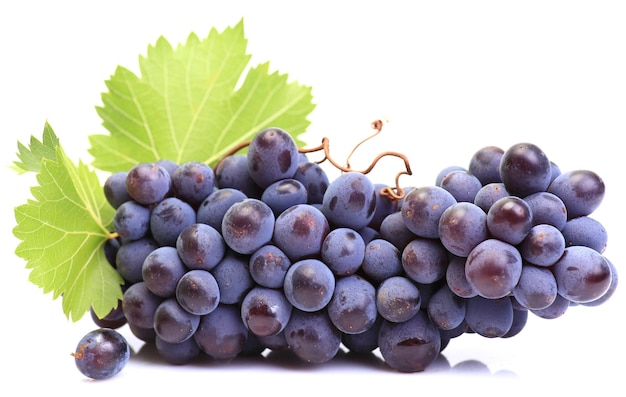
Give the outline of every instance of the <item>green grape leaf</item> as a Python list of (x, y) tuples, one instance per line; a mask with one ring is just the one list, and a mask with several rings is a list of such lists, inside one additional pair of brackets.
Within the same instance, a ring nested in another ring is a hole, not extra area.
[[(105, 257), (103, 246), (112, 235), (110, 231), (114, 214), (114, 210), (106, 200), (100, 181), (95, 172), (82, 162), (77, 165), (70, 160), (57, 141), (54, 157), (47, 155), (41, 157), (36, 186), (31, 187), (32, 199), (14, 209), (17, 224), (12, 231), (20, 241), (15, 251), (17, 255), (27, 261), (26, 267), (31, 270), (28, 280), (43, 289), (44, 293), (52, 293), (54, 300), (62, 296), (62, 307), (66, 316), (76, 322), (92, 307), (98, 316), (102, 317), (115, 307), (122, 296), (122, 278)], [(53, 132), (47, 124), (45, 131)]]
[(243, 76), (251, 57), (246, 52), (247, 42), (241, 20), (236, 26), (227, 28), (221, 33), (213, 28), (206, 39), (201, 40), (192, 32), (184, 43), (174, 48), (161, 36), (154, 46), (149, 47), (146, 56), (139, 58), (140, 77), (124, 67), (118, 67), (106, 84), (108, 91), (102, 94), (103, 105), (95, 108), (109, 134), (94, 134), (89, 137), (94, 167), (105, 171), (114, 172), (127, 170), (139, 162), (167, 159), (180, 163), (188, 161), (202, 161), (208, 164), (214, 164), (238, 144), (248, 140), (265, 127), (281, 127), (293, 136), (299, 146), (304, 144), (298, 138), (310, 124), (307, 117), (314, 108), (310, 87), (288, 81), (287, 75), (270, 72), (268, 62), (251, 68)]
[(14, 169), (21, 174), (27, 172), (39, 172), (41, 161), (43, 158), (55, 160), (56, 153), (56, 149), (60, 141), (47, 121), (44, 127), (43, 137), (41, 141), (31, 135), (30, 143), (28, 147), (20, 142), (18, 142), (18, 151), (17, 155), (20, 161), (14, 161), (13, 169)]

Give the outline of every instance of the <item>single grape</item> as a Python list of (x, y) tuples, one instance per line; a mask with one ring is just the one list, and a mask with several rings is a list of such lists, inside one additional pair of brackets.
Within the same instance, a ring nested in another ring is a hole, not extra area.
[(504, 183), (498, 182), (493, 182), (495, 183), (490, 183), (483, 186), (481, 188), (475, 195), (473, 203), (482, 209), (486, 213), (488, 212), (490, 207), (498, 200), (511, 195), (506, 189)]
[(600, 253), (604, 252), (608, 243), (608, 233), (604, 226), (597, 220), (588, 216), (581, 216), (567, 221), (561, 230), (564, 240), (565, 245), (568, 246), (579, 245), (588, 247), (593, 249)]
[(532, 227), (529, 233), (526, 237), (517, 247), (523, 259), (528, 262), (540, 266), (552, 266), (562, 255), (566, 246), (566, 241), (562, 232), (552, 225), (544, 224), (539, 224)]
[(385, 320), (393, 322), (403, 322), (408, 320), (417, 314), (421, 307), (421, 298), (419, 289), (413, 281), (406, 277), (402, 276), (393, 276), (382, 281), (376, 290), (376, 308), (378, 312)]
[(142, 277), (147, 288), (154, 294), (165, 298), (170, 297), (175, 295), (176, 287), (180, 279), (188, 270), (178, 255), (176, 248), (168, 246), (162, 246), (153, 251), (146, 257), (142, 266)]
[(425, 370), (429, 365), (433, 363), (438, 356), (441, 348), (441, 337), (439, 332), (435, 325), (430, 321), (424, 311), (420, 311), (408, 321), (397, 323), (383, 320), (379, 333), (378, 343), (380, 347), (380, 353), (387, 364), (392, 368), (401, 372), (420, 372)]
[(333, 295), (335, 287), (335, 278), (332, 272), (324, 263), (317, 259), (303, 259), (292, 264), (286, 274), (284, 282), (284, 291), (285, 295), (291, 304), (296, 308), (303, 311), (310, 312), (321, 310), (329, 303)]
[(368, 225), (370, 227), (374, 229), (378, 230), (384, 218), (390, 214), (395, 213), (398, 209), (397, 205), (398, 201), (384, 194), (383, 193), (382, 189), (387, 188), (388, 185), (380, 183), (374, 184), (374, 189), (376, 197), (376, 205), (372, 219)]
[(481, 208), (474, 204), (469, 202), (459, 202), (450, 206), (443, 212), (439, 221), (439, 237), (442, 244), (449, 252), (457, 256), (466, 257), (477, 244), (485, 240), (489, 237), (489, 232), (487, 226), (487, 215)]
[(410, 242), (403, 250), (401, 256), (401, 261), (402, 267), (407, 276), (418, 283), (429, 284), (438, 281), (444, 277), (448, 263), (448, 252), (440, 240), (423, 238), (418, 237)]
[(173, 296), (164, 300), (157, 308), (154, 315), (153, 326), (157, 336), (167, 343), (180, 343), (192, 337), (198, 327), (201, 316), (190, 313), (183, 308)]
[(399, 275), (403, 273), (402, 252), (391, 243), (383, 239), (379, 238), (371, 241), (366, 245), (363, 261), (361, 269), (366, 276), (376, 285), (388, 278), (394, 276)]
[(176, 244), (177, 252), (185, 266), (190, 269), (212, 270), (225, 255), (227, 247), (219, 231), (211, 226), (201, 223), (195, 223), (182, 230), (177, 239)]
[(497, 200), (490, 208), (487, 214), (487, 227), (490, 233), (493, 237), (514, 245), (519, 244), (528, 234), (532, 226), (532, 212), (529, 205), (522, 199), (516, 196), (508, 196)]
[(558, 288), (556, 280), (549, 268), (525, 264), (522, 268), (522, 272), (518, 283), (514, 288), (512, 292), (516, 300), (522, 307), (532, 310), (539, 310), (547, 308), (553, 303), (556, 298)]
[(501, 179), (499, 169), (501, 160), (505, 151), (501, 148), (496, 146), (485, 146), (474, 153), (470, 159), (468, 167), (468, 172), (476, 176), (484, 186), (491, 183), (500, 183)]
[(263, 189), (277, 181), (293, 177), (297, 169), (299, 156), (297, 146), (294, 140), (288, 132), (279, 128), (268, 128), (261, 131), (255, 135), (248, 146), (247, 161), (249, 173), (253, 181)]
[(328, 221), (336, 227), (348, 227), (357, 230), (367, 226), (373, 219), (376, 207), (376, 194), (374, 185), (364, 174), (357, 172), (345, 172), (331, 182), (324, 195), (322, 205), (322, 211), (328, 219)]
[(258, 336), (268, 336), (275, 335), (283, 331), (290, 318), (292, 311), (292, 306), (285, 296), (282, 290), (256, 286), (249, 291), (244, 298), (241, 304), (241, 315), (243, 323), (250, 332)]
[(117, 329), (121, 327), (127, 323), (127, 321), (122, 308), (122, 301), (120, 298), (116, 307), (112, 308), (106, 315), (102, 317), (98, 317), (93, 308), (90, 309), (90, 314), (91, 318), (95, 325), (101, 328), (106, 328)]
[(552, 268), (558, 287), (558, 293), (569, 300), (576, 303), (584, 303), (593, 301), (599, 298), (607, 292), (611, 284), (612, 274), (612, 270), (607, 260), (599, 253), (595, 250), (591, 248), (583, 246), (570, 246), (565, 249), (561, 258), (554, 264)]
[(108, 176), (104, 183), (103, 188), (106, 199), (111, 206), (116, 209), (124, 202), (132, 200), (132, 197), (128, 193), (126, 186), (126, 178), (128, 173), (124, 170), (119, 172), (115, 172)]
[(176, 168), (171, 177), (173, 188), (176, 196), (196, 208), (207, 196), (213, 192), (215, 185), (215, 176), (212, 168), (205, 163), (194, 161), (190, 161), (182, 164)]
[(274, 227), (273, 238), (274, 244), (278, 247), (293, 261), (314, 256), (319, 254), (322, 247), (323, 242), (330, 230), (328, 220), (320, 210), (312, 205), (306, 204), (297, 204), (284, 211), (276, 218)]
[(235, 203), (227, 210), (223, 217), (221, 230), (223, 238), (227, 246), (236, 252), (242, 254), (251, 254), (264, 245), (271, 241), (274, 232), (275, 218), (271, 208), (263, 202), (257, 199), (250, 199), (250, 198)]
[(143, 263), (146, 257), (153, 251), (159, 247), (159, 244), (151, 237), (144, 237), (144, 238), (123, 243), (118, 250), (116, 257), (116, 268), (119, 274), (129, 283), (134, 283), (143, 281), (142, 272)]
[(294, 308), (289, 321), (284, 330), (285, 337), (290, 350), (301, 360), (313, 364), (319, 364), (327, 362), (336, 356), (339, 351), (341, 343), (341, 333), (332, 323), (326, 310), (310, 312), (301, 311)]
[(512, 146), (503, 153), (500, 163), (500, 178), (505, 185), (508, 191), (515, 195), (522, 197), (538, 192), (547, 190), (551, 180), (552, 174), (552, 166), (550, 161), (545, 153), (538, 146), (531, 143), (520, 143)]
[(593, 171), (585, 170), (576, 170), (563, 173), (554, 179), (547, 189), (547, 191), (559, 197), (565, 205), (569, 219), (581, 216), (589, 215), (598, 208), (603, 200), (605, 193), (605, 184), (601, 177)]
[(249, 271), (252, 278), (258, 285), (270, 288), (279, 288), (283, 286), (284, 279), (288, 269), (291, 265), (291, 261), (287, 255), (275, 245), (267, 244), (257, 250), (250, 256), (249, 265)]
[(84, 375), (93, 379), (105, 379), (110, 378), (116, 375), (125, 367), (129, 360), (130, 356), (130, 346), (124, 337), (118, 332), (112, 329), (106, 328), (102, 328), (91, 331), (81, 338), (74, 353), (72, 353), (78, 370)]
[(323, 168), (318, 163), (307, 161), (299, 163), (296, 171), (293, 177), (293, 179), (300, 181), (304, 186), (307, 192), (307, 202), (310, 204), (322, 204), (324, 194), (330, 183), (327, 175)]
[(538, 192), (527, 196), (522, 199), (530, 206), (532, 217), (532, 225), (545, 224), (551, 225), (560, 230), (562, 229), (568, 218), (566, 206), (562, 200), (557, 196), (549, 192), (546, 191), (542, 192)]
[(251, 276), (248, 268), (249, 260), (249, 255), (243, 255), (229, 250), (221, 261), (211, 271), (218, 285), (220, 293), (220, 303), (225, 304), (235, 304), (240, 303), (249, 290), (254, 287), (254, 281)]
[(177, 284), (175, 292), (176, 299), (183, 309), (192, 314), (199, 315), (204, 315), (210, 313), (216, 308), (220, 301), (220, 292), (218, 284), (214, 276), (209, 272), (205, 270), (195, 269), (187, 272), (182, 276)]
[(401, 250), (412, 240), (416, 238), (417, 236), (407, 228), (400, 210), (388, 215), (382, 221), (379, 230), (380, 237), (392, 243), (397, 248)]
[(466, 171), (457, 170), (449, 173), (442, 179), (439, 186), (450, 192), (457, 202), (474, 202), (475, 196), (482, 187), (482, 184), (476, 176)]
[(478, 294), (467, 279), (465, 268), (466, 258), (453, 256), (450, 260), (446, 271), (445, 280), (450, 290), (458, 296), (464, 298), (470, 298)]
[(141, 204), (148, 205), (157, 203), (163, 200), (170, 191), (171, 185), (171, 177), (167, 170), (161, 166), (155, 163), (145, 162), (134, 165), (128, 172), (125, 183), (129, 195), (136, 201)]
[(342, 342), (346, 348), (348, 348), (350, 352), (357, 353), (368, 353), (372, 352), (378, 348), (378, 337), (381, 325), (384, 319), (380, 316), (377, 316), (375, 322), (366, 330), (360, 333), (355, 334), (343, 333), (342, 336)]
[(305, 204), (308, 202), (307, 191), (303, 184), (299, 181), (295, 179), (283, 179), (270, 184), (263, 192), (260, 199), (270, 207), (276, 216), (280, 215), (283, 211), (296, 204)]
[(513, 324), (513, 307), (511, 298), (507, 296), (499, 298), (486, 298), (481, 296), (477, 296), (467, 300), (466, 305), (466, 313), (465, 320), (468, 325), (475, 333), (488, 338), (493, 338), (502, 337), (509, 332)]
[(365, 254), (365, 243), (361, 235), (352, 229), (348, 228), (336, 228), (329, 232), (323, 242), (321, 249), (321, 259), (336, 275), (345, 276), (353, 274), (357, 272), (363, 262)]
[(376, 291), (373, 285), (369, 281), (362, 277), (354, 274), (337, 278), (333, 296), (326, 309), (330, 319), (337, 329), (345, 333), (360, 333), (365, 331), (373, 325), (377, 317), (376, 298)]
[(123, 242), (137, 240), (146, 236), (150, 229), (150, 209), (145, 206), (140, 204), (133, 200), (130, 200), (123, 203), (117, 208), (114, 216), (113, 223), (114, 228), (122, 240)]
[(444, 284), (432, 295), (426, 308), (429, 317), (433, 323), (441, 330), (451, 330), (456, 328), (462, 324), (465, 320), (466, 308), (466, 300), (457, 295), (449, 288), (447, 284)]
[(467, 258), (465, 265), (466, 276), (469, 283), (477, 294), (485, 298), (494, 299), (504, 297), (511, 293), (513, 289), (518, 282), (521, 275), (522, 267), (522, 259), (520, 254), (516, 247), (508, 243), (496, 239), (490, 238), (480, 243), (472, 250)]
[(215, 177), (217, 182), (217, 186), (221, 189), (229, 188), (240, 191), (248, 198), (260, 198), (262, 193), (262, 188), (254, 182), (248, 170), (248, 159), (246, 155), (240, 154), (234, 154), (226, 157), (218, 164), (215, 170)]
[(439, 238), (438, 228), (439, 220), (442, 214), (448, 207), (457, 202), (453, 195), (445, 189), (435, 186), (418, 188), (413, 190), (405, 196), (402, 204), (401, 211), (406, 227), (417, 236), (428, 238)]
[(123, 294), (122, 305), (123, 312), (129, 324), (144, 329), (152, 329), (154, 314), (157, 308), (164, 298), (154, 294), (147, 287), (144, 281), (131, 284)]
[(151, 213), (150, 220), (150, 230), (153, 238), (162, 246), (170, 246), (175, 247), (177, 239), (182, 230), (196, 222), (196, 214), (194, 209), (187, 203), (175, 197), (169, 197), (164, 199), (155, 206)]
[(440, 170), (435, 179), (435, 186), (440, 187), (441, 187), (441, 183), (446, 176), (451, 173), (457, 171), (462, 171), (467, 172), (467, 168), (457, 165), (452, 165), (444, 168)]
[(215, 310), (208, 314), (201, 317), (199, 325), (193, 337), (202, 351), (212, 358), (220, 360), (227, 360), (237, 357), (243, 350), (246, 345), (249, 334), (249, 332), (243, 323), (241, 317), (241, 312), (238, 305), (220, 304)]

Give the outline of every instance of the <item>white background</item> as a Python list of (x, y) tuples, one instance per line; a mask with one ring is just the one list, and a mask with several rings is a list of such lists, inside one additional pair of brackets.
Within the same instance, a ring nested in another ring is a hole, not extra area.
[[(103, 382), (89, 381), (76, 370), (71, 354), (81, 336), (94, 327), (87, 316), (77, 324), (66, 321), (58, 302), (28, 282), (23, 260), (15, 256), (13, 208), (30, 198), (31, 176), (18, 176), (6, 167), (14, 161), (17, 141), (27, 142), (31, 135), (39, 137), (48, 119), (72, 159), (89, 161), (87, 135), (105, 132), (94, 109), (117, 64), (137, 72), (137, 58), (161, 35), (177, 45), (193, 31), (203, 38), (213, 26), (220, 31), (243, 18), (253, 65), (270, 60), (271, 67), (311, 87), (317, 107), (310, 117), (311, 125), (305, 137), (313, 147), (325, 136), (331, 137), (331, 151), (339, 159), (370, 132), (369, 122), (381, 118), (389, 120), (382, 136), (362, 146), (352, 164), (365, 166), (378, 151), (399, 151), (409, 156), (415, 176), (401, 180), (407, 185), (433, 184), (437, 172), (447, 165), (467, 165), (472, 153), (486, 144), (505, 148), (522, 141), (538, 144), (563, 170), (594, 169), (606, 182), (606, 199), (594, 215), (609, 232), (609, 246), (605, 253), (620, 270), (624, 269), (623, 184), (624, 147), (617, 143), (626, 128), (626, 6), (620, 1), (533, 1), (351, 2), (125, 1), (111, 0), (98, 2), (42, 1), (3, 2), (0, 6), (0, 109), (2, 273), (1, 358), (0, 389), (45, 395), (100, 395), (140, 391), (144, 393), (186, 390), (208, 395), (221, 391), (255, 395), (399, 393), (454, 392), (480, 396), (511, 394), (524, 390), (570, 392), (624, 390), (623, 287), (603, 307), (574, 307), (559, 319), (547, 320), (531, 317), (526, 329), (513, 339), (495, 340), (466, 335), (454, 340), (443, 353), (444, 361), (423, 373), (399, 374), (372, 360), (355, 361), (344, 359), (313, 367), (276, 359), (178, 367), (162, 364), (150, 354), (140, 350), (120, 375)], [(389, 160), (371, 176), (389, 184), (400, 164)], [(137, 351), (143, 345), (122, 328)]]

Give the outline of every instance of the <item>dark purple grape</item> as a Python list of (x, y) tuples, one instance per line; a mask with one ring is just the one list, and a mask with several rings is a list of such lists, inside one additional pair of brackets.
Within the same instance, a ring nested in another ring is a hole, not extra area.
[(336, 275), (345, 276), (353, 274), (357, 272), (364, 260), (366, 245), (361, 235), (352, 229), (348, 228), (336, 228), (329, 232), (323, 242), (321, 249), (321, 259)]
[(445, 280), (450, 290), (458, 296), (464, 298), (470, 298), (477, 295), (476, 291), (469, 282), (466, 275), (465, 266), (466, 258), (453, 256), (450, 260), (446, 272)]
[(154, 314), (158, 306), (163, 300), (163, 298), (152, 293), (147, 287), (144, 281), (130, 285), (123, 295), (122, 306), (124, 314), (129, 324), (144, 329), (152, 329)]
[(492, 236), (513, 245), (519, 244), (528, 234), (532, 226), (532, 212), (529, 205), (522, 199), (516, 196), (508, 196), (497, 200), (490, 208), (487, 214), (487, 228)]
[(558, 293), (570, 301), (577, 303), (584, 303), (593, 301), (598, 299), (606, 293), (611, 285), (612, 273), (611, 267), (606, 259), (594, 249), (583, 246), (571, 246), (566, 248), (561, 258), (553, 265), (552, 270), (556, 279), (558, 287)]
[(164, 199), (156, 205), (152, 211), (150, 219), (150, 230), (153, 238), (162, 246), (170, 246), (175, 247), (178, 236), (186, 227), (196, 223), (196, 214), (194, 209), (187, 203), (175, 197), (169, 197)]
[(413, 190), (405, 196), (401, 207), (401, 211), (406, 227), (417, 236), (428, 238), (439, 238), (438, 226), (439, 220), (442, 214), (448, 207), (457, 202), (452, 194), (443, 188), (434, 186), (418, 188)]
[(518, 282), (521, 275), (522, 267), (522, 259), (516, 247), (503, 241), (491, 238), (480, 243), (472, 250), (467, 258), (465, 265), (466, 276), (469, 283), (472, 287), (480, 296), (491, 299), (496, 299), (509, 295)]
[(273, 242), (278, 247), (293, 261), (305, 258), (319, 255), (323, 242), (330, 230), (330, 226), (327, 219), (321, 211), (312, 205), (306, 204), (297, 204), (284, 211), (276, 218), (273, 233)]
[(394, 276), (386, 279), (380, 283), (376, 290), (376, 308), (378, 312), (385, 320), (393, 322), (403, 322), (408, 320), (417, 314), (421, 307), (421, 299), (420, 292), (416, 284), (412, 280), (407, 277), (401, 276)]
[(210, 271), (212, 273), (218, 285), (220, 293), (220, 303), (225, 304), (235, 304), (240, 303), (250, 289), (254, 287), (254, 281), (251, 276), (248, 268), (249, 260), (249, 256), (240, 254), (229, 250), (217, 266)]
[(442, 244), (440, 240), (423, 238), (418, 237), (410, 242), (403, 250), (401, 256), (402, 267), (407, 276), (418, 283), (427, 284), (433, 283), (444, 278), (448, 264), (448, 253), (446, 249)]
[(250, 254), (256, 251), (257, 249), (271, 241), (274, 232), (275, 218), (271, 208), (263, 202), (257, 199), (245, 199), (231, 205), (224, 215), (221, 228), (222, 236), (227, 246), (236, 252), (242, 254)]
[(283, 211), (296, 204), (305, 204), (308, 202), (307, 191), (303, 184), (299, 181), (295, 179), (283, 179), (270, 184), (263, 192), (260, 199), (270, 207), (276, 216), (280, 215)]
[(190, 161), (180, 165), (171, 176), (174, 191), (177, 197), (186, 202), (195, 208), (207, 197), (213, 192), (215, 185), (215, 176), (212, 168), (205, 163), (194, 161)]
[(332, 323), (329, 317), (327, 311), (323, 310), (312, 312), (301, 311), (294, 308), (290, 319), (284, 331), (285, 337), (290, 350), (300, 359), (305, 362), (313, 364), (319, 364), (327, 362), (334, 358), (339, 351), (341, 343), (341, 333)]
[(585, 170), (577, 170), (563, 173), (554, 179), (547, 189), (547, 191), (559, 197), (565, 205), (569, 219), (581, 216), (589, 215), (599, 207), (605, 195), (605, 184), (601, 177), (593, 171)]
[(429, 365), (433, 363), (438, 356), (441, 349), (441, 337), (437, 328), (428, 318), (424, 311), (419, 311), (415, 316), (404, 322), (396, 323), (384, 320), (379, 331), (379, 339), (380, 353), (387, 364), (392, 368), (401, 372), (420, 372), (425, 370)]
[(500, 172), (499, 170), (501, 159), (504, 153), (502, 148), (494, 146), (485, 146), (474, 153), (469, 162), (468, 172), (476, 176), (480, 181), (484, 185), (501, 182)]
[(220, 189), (224, 189), (228, 188), (240, 191), (246, 196), (250, 198), (260, 198), (263, 189), (254, 182), (248, 170), (248, 163), (247, 156), (240, 154), (236, 154), (225, 157), (218, 165), (215, 170), (215, 174), (217, 185)]
[(499, 298), (486, 298), (481, 296), (477, 296), (467, 300), (466, 305), (466, 313), (465, 320), (467, 324), (475, 333), (484, 337), (491, 338), (503, 337), (509, 332), (513, 324), (513, 307), (511, 298), (507, 296)]
[(552, 168), (551, 163), (547, 156), (538, 146), (531, 143), (519, 143), (506, 150), (502, 156), (500, 164), (500, 176), (508, 191), (515, 195), (522, 197), (538, 192), (546, 190), (550, 183), (552, 175)]
[(439, 237), (442, 244), (449, 252), (457, 256), (466, 257), (475, 246), (489, 237), (489, 232), (487, 226), (487, 215), (481, 208), (474, 204), (469, 202), (459, 202), (450, 206), (443, 212), (439, 222)]
[(220, 292), (218, 284), (214, 276), (209, 271), (197, 269), (188, 271), (182, 276), (177, 284), (175, 294), (177, 300), (181, 307), (191, 314), (200, 315), (205, 315), (211, 312), (216, 308), (220, 301)]
[(104, 182), (103, 188), (106, 199), (111, 206), (116, 209), (124, 202), (132, 200), (132, 197), (128, 193), (126, 186), (127, 171), (122, 171), (110, 174)]
[(143, 162), (134, 166), (128, 171), (125, 183), (129, 195), (136, 201), (141, 204), (148, 205), (157, 203), (164, 199), (170, 191), (171, 185), (171, 177), (167, 170), (161, 166), (155, 163)]
[(137, 240), (146, 236), (150, 229), (150, 216), (151, 212), (149, 208), (136, 202), (136, 201), (131, 200), (123, 203), (116, 210), (113, 221), (113, 225), (115, 230), (118, 234), (123, 242)]
[(167, 343), (180, 343), (192, 337), (198, 327), (200, 320), (200, 316), (195, 314), (190, 313), (180, 306), (176, 298), (172, 297), (164, 300), (157, 308), (154, 315), (153, 326), (157, 336)]
[(197, 223), (205, 223), (221, 232), (222, 226), (222, 221), (225, 213), (234, 203), (242, 201), (248, 197), (241, 191), (233, 188), (221, 188), (213, 191), (200, 205), (197, 210), (196, 217)]
[(475, 196), (482, 187), (480, 180), (474, 175), (466, 171), (454, 171), (447, 174), (441, 181), (439, 186), (450, 192), (457, 202), (474, 202)]
[(283, 286), (284, 279), (288, 269), (291, 265), (291, 261), (287, 255), (275, 245), (267, 244), (257, 250), (250, 256), (249, 265), (249, 271), (252, 278), (258, 285), (270, 288), (279, 288)]
[(142, 268), (145, 258), (153, 251), (159, 247), (158, 243), (154, 241), (151, 237), (146, 237), (141, 239), (123, 243), (118, 250), (116, 257), (116, 268), (118, 272), (127, 282), (132, 283), (143, 281), (142, 274)]
[(273, 183), (280, 180), (292, 178), (297, 170), (299, 155), (297, 146), (294, 140), (289, 133), (282, 129), (278, 128), (267, 128), (256, 134), (251, 141), (248, 147), (247, 159), (248, 171), (251, 177), (257, 185), (264, 189)]
[(558, 289), (556, 280), (550, 269), (545, 267), (535, 266), (526, 263), (522, 268), (522, 272), (518, 283), (513, 290), (513, 295), (518, 303), (524, 308), (532, 310), (541, 310), (550, 306), (556, 298)]
[(511, 195), (506, 189), (505, 184), (495, 182), (484, 185), (476, 194), (474, 198), (474, 204), (481, 208), (486, 214), (489, 210), (489, 209), (496, 201), (500, 199)]
[(332, 322), (338, 329), (344, 333), (360, 333), (365, 331), (371, 327), (375, 321), (377, 316), (376, 297), (376, 291), (373, 285), (369, 281), (362, 277), (354, 274), (337, 278), (333, 296), (326, 309)]
[(237, 357), (243, 350), (246, 345), (249, 334), (249, 332), (243, 323), (241, 317), (241, 312), (238, 305), (220, 304), (215, 310), (208, 314), (201, 317), (200, 323), (193, 337), (202, 351), (214, 359), (223, 360), (231, 359)]
[(549, 224), (561, 230), (568, 218), (566, 206), (558, 196), (548, 192), (538, 192), (522, 198), (530, 206), (533, 216), (532, 225), (545, 224)]
[(430, 320), (441, 330), (451, 330), (456, 328), (462, 324), (465, 320), (466, 308), (466, 300), (460, 297), (450, 290), (447, 284), (444, 284), (432, 295), (426, 308)]
[(227, 248), (221, 234), (214, 227), (201, 223), (195, 223), (182, 230), (177, 239), (176, 248), (179, 256), (187, 268), (192, 269), (211, 270), (221, 261), (225, 254)]
[(91, 331), (81, 338), (73, 355), (77, 368), (84, 375), (93, 379), (105, 379), (113, 377), (117, 374), (125, 367), (129, 360), (130, 356), (130, 346), (124, 337), (118, 332), (112, 329), (106, 328), (102, 328)]
[(356, 230), (360, 229), (368, 225), (373, 219), (376, 207), (376, 194), (374, 185), (364, 174), (357, 172), (345, 172), (331, 182), (324, 195), (322, 206), (322, 211), (330, 223), (337, 227), (347, 227)]
[(371, 241), (366, 245), (363, 262), (361, 268), (364, 274), (375, 284), (379, 283), (390, 277), (403, 274), (402, 259), (402, 252), (391, 243), (383, 239), (379, 238)]
[(416, 235), (407, 228), (401, 212), (397, 211), (389, 215), (382, 220), (379, 230), (380, 237), (390, 242), (400, 250), (402, 250), (409, 242), (417, 237)]
[(566, 241), (562, 233), (554, 226), (546, 224), (539, 224), (532, 227), (529, 233), (523, 241), (518, 245), (518, 249), (523, 259), (529, 263), (541, 266), (552, 266), (562, 255), (566, 246)]
[(151, 252), (145, 259), (142, 268), (142, 277), (147, 288), (154, 294), (165, 298), (174, 296), (177, 284), (181, 277), (188, 271), (178, 254), (176, 248), (168, 246), (162, 246)]
[(293, 178), (301, 182), (307, 191), (307, 202), (310, 204), (322, 204), (324, 194), (330, 183), (327, 175), (323, 168), (318, 163), (307, 161), (305, 162), (300, 162)]
[(175, 365), (183, 365), (188, 364), (200, 356), (201, 351), (194, 338), (190, 338), (180, 343), (169, 343), (157, 336), (156, 337), (154, 343), (159, 356), (164, 359), (167, 363)]
[(117, 329), (121, 327), (127, 323), (127, 321), (122, 308), (122, 300), (118, 300), (118, 305), (110, 310), (106, 315), (100, 318), (96, 314), (93, 308), (90, 309), (91, 318), (95, 325), (101, 328), (106, 328)]
[(290, 318), (292, 311), (292, 306), (285, 296), (282, 290), (256, 286), (249, 291), (244, 298), (241, 304), (241, 315), (243, 323), (252, 334), (265, 337), (275, 335), (283, 331)]
[(597, 220), (588, 216), (581, 216), (576, 218), (570, 219), (566, 222), (561, 231), (565, 241), (566, 246), (580, 245), (589, 247), (600, 253), (604, 252), (608, 243), (608, 233), (604, 226)]
[(333, 273), (324, 263), (317, 259), (303, 259), (292, 264), (288, 270), (284, 282), (284, 289), (285, 295), (291, 304), (296, 308), (303, 311), (310, 312), (321, 310), (329, 303), (333, 295), (335, 287), (335, 278)]

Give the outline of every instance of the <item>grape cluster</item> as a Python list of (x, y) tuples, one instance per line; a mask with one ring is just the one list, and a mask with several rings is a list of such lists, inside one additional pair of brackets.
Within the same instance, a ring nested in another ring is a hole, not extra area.
[(602, 178), (588, 170), (562, 172), (537, 146), (523, 142), (504, 150), (497, 147), (484, 147), (473, 154), (467, 167), (452, 166), (441, 171), (432, 186), (404, 188), (405, 195), (397, 200), (383, 193), (385, 185), (373, 183), (364, 173), (346, 171), (331, 182), (322, 167), (299, 150), (291, 136), (281, 128), (267, 128), (252, 138), (245, 154), (230, 154), (214, 167), (198, 162), (178, 164), (166, 160), (138, 164), (128, 171), (112, 174), (104, 184), (105, 197), (116, 210), (114, 225), (118, 237), (105, 244), (105, 255), (125, 280), (123, 298), (116, 309), (103, 318), (92, 317), (99, 326), (114, 328), (127, 324), (139, 339), (153, 344), (166, 362), (183, 365), (203, 355), (220, 360), (272, 350), (286, 350), (308, 363), (325, 363), (343, 348), (362, 354), (378, 349), (387, 365), (401, 372), (425, 371), (452, 339), (469, 332), (491, 338), (512, 338), (525, 327), (529, 313), (544, 318), (557, 318), (573, 305), (598, 305), (610, 298), (617, 285), (617, 271), (603, 253), (607, 243), (606, 229), (590, 215), (600, 204), (606, 191)]

